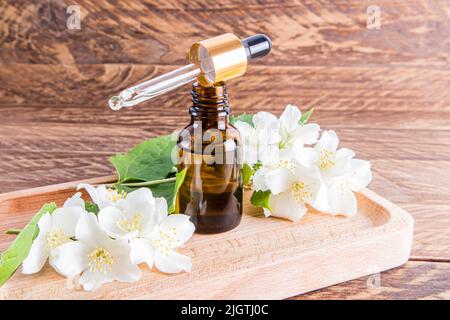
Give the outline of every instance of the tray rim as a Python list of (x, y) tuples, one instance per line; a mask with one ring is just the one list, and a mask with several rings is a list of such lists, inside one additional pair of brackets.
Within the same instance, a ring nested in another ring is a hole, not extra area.
[[(411, 251), (413, 228), (414, 221), (412, 217), (404, 210), (369, 189), (363, 189), (359, 194), (382, 207), (389, 216), (386, 222), (368, 229), (360, 230), (353, 235), (355, 242), (360, 243), (357, 240), (365, 241), (364, 235), (370, 230), (374, 238), (380, 237), (386, 235), (393, 237), (401, 234), (406, 242), (406, 249), (402, 251), (403, 255), (397, 259), (395, 263), (387, 267), (383, 267), (382, 271), (401, 265), (409, 259)], [(80, 182), (95, 184), (111, 183), (116, 181), (116, 175), (110, 175), (93, 178), (67, 182), (40, 187), (21, 190), (0, 194), (0, 209), (3, 202), (25, 197), (33, 197), (45, 193), (59, 192), (59, 190), (76, 188)], [(323, 250), (329, 247), (335, 246), (346, 242), (346, 238), (342, 239), (335, 239), (332, 241), (325, 241), (321, 247), (315, 250)], [(289, 254), (284, 260), (275, 261), (279, 265), (298, 258), (304, 254), (300, 253), (293, 257), (289, 258)], [(240, 273), (247, 273), (254, 272), (260, 267), (255, 267), (240, 271)], [(307, 290), (292, 295), (308, 292), (312, 290)], [(313, 289), (314, 290), (324, 287), (324, 285)], [(362, 276), (369, 274), (360, 274), (359, 277)], [(232, 276), (229, 273), (226, 277)], [(309, 248), (311, 252), (314, 248)], [(297, 249), (302, 246), (296, 246)], [(335, 284), (331, 282), (329, 285)]]

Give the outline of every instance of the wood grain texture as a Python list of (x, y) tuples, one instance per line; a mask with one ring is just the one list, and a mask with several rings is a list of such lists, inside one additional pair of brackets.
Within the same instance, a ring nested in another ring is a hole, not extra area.
[[(383, 291), (368, 291), (363, 279), (306, 294), (304, 298), (440, 298), (448, 297), (450, 254), (450, 96), (450, 2), (446, 0), (361, 0), (336, 1), (284, 0), (279, 1), (241, 0), (192, 1), (184, 0), (77, 1), (82, 11), (81, 30), (68, 30), (66, 8), (73, 2), (64, 0), (0, 1), (0, 164), (0, 192), (4, 192), (110, 174), (113, 170), (106, 160), (111, 154), (124, 151), (143, 139), (170, 132), (186, 123), (188, 118), (189, 86), (134, 109), (111, 113), (106, 106), (107, 99), (129, 85), (173, 69), (185, 63), (187, 49), (192, 42), (226, 32), (234, 32), (241, 36), (263, 31), (272, 37), (274, 48), (269, 56), (250, 65), (246, 76), (228, 84), (234, 113), (264, 110), (280, 114), (286, 103), (294, 103), (305, 109), (315, 106), (314, 118), (323, 128), (336, 130), (344, 146), (354, 149), (359, 158), (372, 160), (374, 175), (371, 189), (409, 211), (416, 221), (411, 262), (404, 267), (382, 274)], [(366, 29), (366, 8), (374, 3), (381, 8), (381, 30)]]
[[(331, 287), (293, 298), (294, 299), (316, 300), (329, 299), (369, 299), (373, 300), (390, 299), (398, 299), (403, 300), (414, 299), (449, 299), (450, 293), (450, 264), (446, 263), (415, 261), (410, 261), (401, 267), (381, 273), (379, 276), (375, 274)], [(379, 287), (375, 284), (380, 283)]]
[(3, 49), (0, 55), (0, 62), (37, 63), (53, 64), (92, 63), (184, 64), (188, 47), (194, 42), (227, 32), (232, 32), (242, 37), (255, 33), (266, 33), (271, 36), (276, 49), (263, 63), (271, 65), (366, 65), (371, 64), (448, 66), (450, 54), (450, 40), (443, 35), (450, 33), (448, 21), (450, 17), (449, 4), (447, 0), (377, 0), (376, 5), (380, 7), (382, 15), (382, 29), (369, 31), (366, 27), (366, 8), (375, 3), (369, 0), (323, 1), (297, 0), (267, 1), (211, 0), (111, 1), (103, 0), (77, 1), (82, 13), (81, 30), (68, 30), (66, 26), (67, 15), (66, 8), (74, 2), (64, 0), (32, 1), (2, 1), (0, 8), (1, 41)]
[[(449, 101), (450, 97), (450, 70), (440, 68), (428, 69), (417, 67), (322, 67), (267, 66), (251, 65), (245, 76), (231, 81), (228, 85), (232, 103), (242, 109), (252, 112), (266, 108), (282, 106), (288, 103), (295, 103), (307, 106), (312, 105), (321, 110), (350, 110), (354, 112), (366, 110), (385, 112), (398, 111), (450, 111)], [(0, 76), (0, 104), (47, 105), (57, 106), (64, 105), (95, 107), (95, 111), (104, 110), (110, 97), (131, 85), (148, 79), (174, 69), (173, 66), (126, 65), (120, 64), (94, 65), (44, 65), (2, 64)], [(189, 102), (189, 85), (142, 105), (140, 109), (145, 106), (185, 110)]]
[[(244, 195), (244, 212), (241, 224), (232, 231), (216, 235), (196, 235), (179, 250), (192, 258), (193, 270), (188, 274), (164, 275), (158, 272), (151, 272), (144, 266), (142, 280), (132, 283), (110, 283), (91, 293), (68, 288), (68, 281), (47, 266), (42, 272), (32, 275), (17, 273), (0, 290), (0, 299), (193, 299), (281, 299), (395, 267), (403, 264), (409, 259), (412, 242), (413, 220), (408, 213), (366, 188), (358, 194), (358, 215), (349, 219), (327, 215), (311, 210), (301, 221), (294, 223), (283, 219), (265, 218), (261, 210), (249, 204), (250, 190)], [(10, 227), (12, 221), (16, 227), (22, 227), (42, 204), (52, 197), (60, 206), (74, 190), (79, 181), (60, 185), (32, 189), (0, 195), (0, 232)], [(0, 250), (8, 246), (10, 237), (3, 234), (0, 238)], [(93, 184), (115, 181), (110, 177), (88, 181)]]

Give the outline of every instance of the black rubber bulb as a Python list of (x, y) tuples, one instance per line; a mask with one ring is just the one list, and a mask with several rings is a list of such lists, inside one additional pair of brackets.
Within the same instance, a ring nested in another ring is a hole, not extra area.
[(242, 40), (242, 43), (246, 49), (248, 61), (257, 58), (262, 57), (266, 55), (270, 52), (272, 46), (270, 38), (266, 35), (262, 34), (258, 34), (251, 36)]

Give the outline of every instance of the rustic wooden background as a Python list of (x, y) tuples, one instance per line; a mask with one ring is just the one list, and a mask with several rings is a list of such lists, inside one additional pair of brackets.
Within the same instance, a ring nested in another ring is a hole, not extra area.
[[(288, 102), (304, 108), (316, 107), (314, 118), (323, 128), (337, 130), (343, 145), (356, 149), (359, 158), (372, 160), (375, 175), (370, 188), (409, 211), (415, 218), (415, 238), (411, 261), (404, 266), (381, 274), (381, 288), (368, 289), (364, 278), (303, 295), (298, 299), (401, 298), (450, 298), (450, 36), (450, 0), (331, 0), (275, 1), (240, 0), (190, 1), (186, 0), (134, 1), (103, 0), (77, 1), (82, 13), (81, 30), (68, 30), (66, 8), (76, 1), (43, 1), (2, 0), (0, 7), (0, 192), (4, 192), (108, 174), (113, 170), (106, 159), (112, 154), (126, 150), (143, 139), (169, 132), (187, 122), (188, 86), (131, 110), (113, 112), (106, 107), (108, 98), (130, 85), (185, 64), (187, 48), (195, 41), (230, 31), (242, 37), (257, 33), (267, 33), (273, 40), (273, 52), (265, 59), (251, 65), (246, 76), (230, 83), (231, 102), (235, 113), (265, 110), (279, 113)], [(381, 30), (371, 30), (366, 27), (366, 9), (371, 4), (381, 8)]]

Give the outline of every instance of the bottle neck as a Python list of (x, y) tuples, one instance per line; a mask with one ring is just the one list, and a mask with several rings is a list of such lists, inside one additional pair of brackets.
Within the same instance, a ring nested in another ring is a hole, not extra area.
[(196, 121), (200, 121), (208, 127), (218, 127), (219, 129), (228, 125), (230, 109), (228, 102), (228, 96), (225, 83), (221, 82), (214, 85), (215, 86), (207, 87), (201, 86), (197, 81), (193, 85), (191, 93), (193, 106), (190, 109), (191, 118), (192, 122)]

